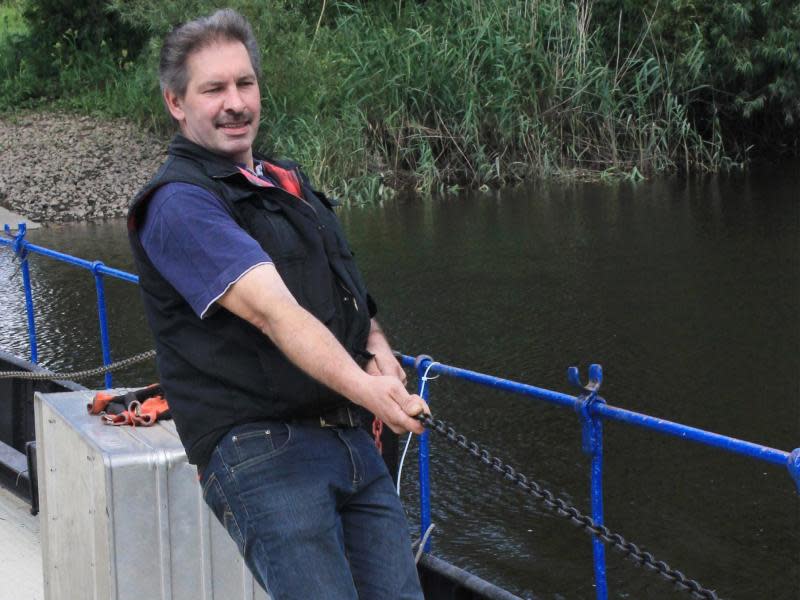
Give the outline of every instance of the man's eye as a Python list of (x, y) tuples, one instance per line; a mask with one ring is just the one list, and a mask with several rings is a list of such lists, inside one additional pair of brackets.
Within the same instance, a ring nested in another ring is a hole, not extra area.
[(220, 91), (220, 88), (216, 87), (212, 88), (210, 88), (203, 91), (203, 93), (207, 94), (211, 94), (216, 93)]
[(243, 81), (239, 83), (240, 87), (244, 87), (251, 86), (255, 83), (254, 82), (249, 80), (247, 81)]

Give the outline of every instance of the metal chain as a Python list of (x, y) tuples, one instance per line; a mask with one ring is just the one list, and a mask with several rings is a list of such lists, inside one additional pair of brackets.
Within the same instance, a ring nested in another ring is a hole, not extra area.
[(466, 450), (475, 458), (486, 464), (543, 504), (549, 511), (567, 519), (587, 532), (597, 536), (605, 543), (633, 559), (637, 564), (658, 573), (675, 584), (678, 589), (688, 592), (694, 597), (710, 600), (721, 600), (716, 592), (704, 588), (697, 581), (688, 578), (680, 571), (672, 568), (664, 562), (656, 560), (652, 554), (642, 550), (635, 544), (626, 540), (619, 534), (611, 531), (603, 525), (596, 525), (594, 520), (560, 498), (555, 497), (553, 493), (535, 481), (518, 472), (485, 449), (481, 449), (477, 443), (468, 441), (464, 435), (459, 434), (442, 420), (434, 420), (427, 415), (422, 414), (415, 417), (427, 427), (446, 437), (447, 440)]
[(116, 370), (140, 362), (150, 359), (156, 355), (156, 350), (150, 350), (107, 365), (91, 369), (66, 373), (54, 373), (49, 371), (43, 372), (15, 371), (0, 371), (0, 379), (8, 379), (13, 378), (31, 380), (75, 380), (84, 379)]

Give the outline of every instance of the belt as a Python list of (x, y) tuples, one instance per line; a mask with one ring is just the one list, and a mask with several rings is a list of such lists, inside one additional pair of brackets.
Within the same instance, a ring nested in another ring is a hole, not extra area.
[(300, 420), (308, 423), (318, 425), (323, 428), (328, 427), (358, 427), (363, 423), (362, 410), (354, 406), (341, 406), (323, 412), (319, 416)]
[[(289, 422), (298, 423), (326, 428), (341, 427), (358, 427), (367, 422), (365, 419), (366, 411), (354, 405), (342, 406), (325, 411), (316, 417), (308, 417), (288, 420)], [(198, 478), (202, 478), (202, 474), (208, 464), (197, 464)]]

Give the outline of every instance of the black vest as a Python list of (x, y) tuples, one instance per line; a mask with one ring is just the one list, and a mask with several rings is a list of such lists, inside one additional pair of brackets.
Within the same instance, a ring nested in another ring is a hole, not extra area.
[[(302, 200), (281, 189), (259, 187), (250, 182), (229, 159), (214, 154), (178, 135), (169, 146), (167, 162), (133, 200), (128, 215), (129, 238), (138, 272), (147, 319), (156, 340), (158, 371), (180, 436), (191, 463), (205, 465), (219, 438), (234, 425), (265, 419), (289, 419), (313, 416), (348, 401), (309, 377), (288, 361), (267, 337), (255, 327), (221, 307), (201, 320), (177, 291), (161, 275), (147, 257), (139, 239), (137, 225), (144, 220), (149, 198), (158, 187), (171, 182), (184, 182), (203, 187), (220, 198), (233, 219), (263, 247), (298, 303), (326, 325), (354, 358), (364, 351), (374, 308), (328, 197), (312, 189), (295, 164), (272, 161), (275, 166), (294, 173), (301, 184)], [(212, 236), (214, 231), (197, 233)]]

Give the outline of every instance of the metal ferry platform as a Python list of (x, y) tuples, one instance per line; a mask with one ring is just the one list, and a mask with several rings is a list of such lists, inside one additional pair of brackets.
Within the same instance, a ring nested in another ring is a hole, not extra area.
[(43, 578), (39, 521), (38, 516), (31, 515), (29, 502), (22, 499), (0, 486), (0, 540), (4, 540), (0, 548), (0, 600), (44, 600)]

